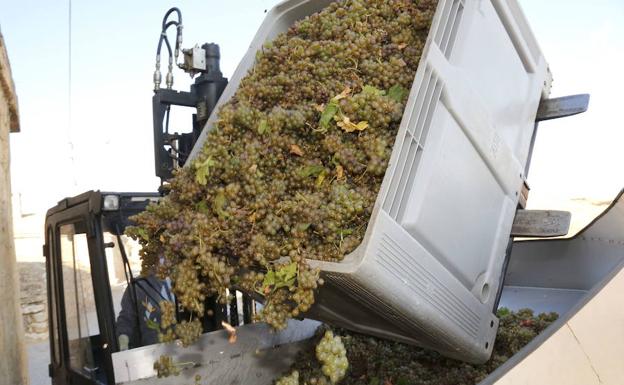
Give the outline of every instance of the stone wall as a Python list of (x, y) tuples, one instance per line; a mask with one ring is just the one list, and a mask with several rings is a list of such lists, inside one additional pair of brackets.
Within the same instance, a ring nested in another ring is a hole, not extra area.
[(24, 336), (20, 314), (20, 307), (18, 301), (18, 279), (13, 238), (11, 192), (9, 137), (9, 132), (19, 132), (19, 124), (17, 108), (17, 100), (10, 70), (9, 63), (2, 36), (0, 33), (0, 303), (2, 307), (0, 315), (0, 376), (2, 383), (16, 385), (28, 384), (24, 346)]
[(41, 262), (18, 262), (18, 266), (20, 281), (20, 304), (25, 334), (27, 341), (38, 340), (43, 340), (48, 338), (48, 319), (47, 304), (46, 281), (45, 263)]

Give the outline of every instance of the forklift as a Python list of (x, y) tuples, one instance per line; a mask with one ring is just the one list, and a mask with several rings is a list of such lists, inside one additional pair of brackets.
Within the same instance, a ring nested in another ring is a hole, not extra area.
[[(240, 383), (269, 384), (289, 367), (296, 353), (308, 345), (320, 322), (308, 319), (290, 320), (287, 328), (279, 332), (271, 331), (267, 325), (253, 322), (257, 304), (249, 295), (231, 288), (232, 300), (226, 305), (220, 305), (214, 297), (206, 299), (205, 305), (212, 315), (202, 318), (203, 334), (197, 343), (182, 350), (177, 344), (131, 345), (129, 350), (122, 350), (118, 340), (116, 317), (119, 313), (121, 299), (127, 289), (137, 305), (137, 290), (148, 283), (140, 274), (139, 245), (124, 235), (125, 228), (132, 224), (130, 217), (143, 211), (150, 203), (157, 202), (165, 193), (162, 187), (176, 169), (185, 165), (228, 82), (219, 69), (220, 52), (217, 44), (209, 43), (182, 50), (182, 16), (179, 8), (171, 8), (163, 18), (157, 48), (154, 77), (153, 120), (155, 172), (162, 182), (157, 191), (140, 193), (90, 191), (61, 201), (47, 212), (43, 250), (46, 261), (50, 348), (49, 374), (54, 385), (77, 384), (166, 384), (191, 383), (200, 372), (203, 377), (201, 383), (235, 384)], [(513, 236), (551, 237), (566, 235), (569, 226), (570, 214), (565, 212), (524, 210), (528, 192), (526, 185), (512, 230), (505, 263), (505, 270), (510, 263)], [(575, 95), (568, 97), (541, 100), (534, 127), (540, 121), (573, 115), (586, 111), (589, 95)], [(195, 107), (190, 132), (173, 134), (168, 130), (171, 106)], [(155, 378), (153, 363), (162, 355), (174, 355), (184, 369), (179, 377)], [(173, 64), (196, 78), (188, 91), (173, 90)], [(168, 54), (165, 88), (161, 88), (161, 51), (164, 45)], [(225, 322), (237, 328), (238, 341), (235, 345), (228, 342), (229, 332), (222, 329)], [(504, 292), (502, 283), (496, 305), (512, 298)], [(175, 46), (170, 43), (167, 33), (171, 29), (176, 29)], [(517, 287), (523, 286), (519, 274), (512, 276)], [(184, 59), (178, 63), (180, 53)]]

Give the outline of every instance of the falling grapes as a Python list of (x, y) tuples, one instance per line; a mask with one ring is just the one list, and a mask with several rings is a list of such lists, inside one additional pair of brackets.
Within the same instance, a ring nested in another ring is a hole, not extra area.
[(175, 331), (182, 345), (186, 347), (194, 343), (198, 339), (201, 334), (202, 330), (202, 326), (200, 321), (196, 318), (191, 321), (183, 321), (175, 326)]
[(159, 356), (159, 360), (154, 363), (154, 369), (157, 373), (157, 378), (163, 377), (167, 377), (171, 375), (179, 375), (179, 370), (173, 361), (172, 357), (164, 355)]
[(284, 376), (276, 381), (274, 385), (299, 385), (299, 373), (295, 370), (289, 375)]
[[(322, 282), (319, 271), (310, 267), (307, 260), (339, 261), (361, 243), (387, 166), (410, 88), (417, 69), (437, 0), (340, 0), (297, 22), (258, 51), (254, 66), (242, 80), (233, 97), (219, 109), (216, 122), (197, 158), (176, 173), (166, 186), (167, 196), (134, 218), (136, 226), (128, 228), (127, 233), (140, 242), (143, 274), (155, 273), (172, 278), (174, 294), (183, 308), (200, 318), (205, 313), (204, 300), (214, 294), (222, 304), (228, 302), (227, 289), (235, 285), (264, 296), (266, 305), (258, 317), (278, 329), (286, 327), (288, 318), (300, 316), (314, 304), (315, 291)], [(199, 328), (194, 321), (174, 324), (170, 319), (163, 334), (170, 341), (172, 327), (185, 346), (197, 337)]]
[(322, 363), (321, 369), (324, 375), (329, 378), (330, 382), (334, 384), (338, 383), (345, 375), (348, 367), (348, 361), (346, 355), (346, 351), (341, 339), (340, 336), (334, 336), (332, 331), (328, 330), (316, 347), (316, 356), (318, 361)]
[(161, 329), (166, 329), (175, 324), (176, 324), (175, 304), (171, 301), (160, 301), (159, 306), (161, 313), (161, 326), (160, 324)]

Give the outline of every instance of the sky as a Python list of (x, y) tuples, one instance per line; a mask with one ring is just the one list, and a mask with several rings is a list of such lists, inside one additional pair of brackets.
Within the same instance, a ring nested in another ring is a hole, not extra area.
[[(215, 41), (221, 46), (221, 67), (226, 78), (232, 75), (264, 17), (266, 11), (279, 1), (273, 0), (184, 1), (173, 2), (161, 0), (96, 2), (74, 0), (71, 5), (71, 83), (69, 51), (69, 2), (53, 0), (0, 1), (0, 26), (8, 51), (19, 101), (21, 133), (11, 135), (12, 188), (31, 211), (45, 210), (64, 197), (91, 189), (126, 191), (154, 191), (160, 182), (154, 177), (151, 102), (155, 52), (162, 16), (169, 7), (177, 6), (183, 11), (184, 47)], [(552, 96), (582, 93), (591, 93), (589, 111), (583, 115), (540, 124), (529, 177), (532, 196), (583, 197), (598, 199), (611, 199), (624, 185), (624, 175), (618, 166), (624, 163), (624, 133), (619, 112), (624, 79), (624, 1), (536, 0), (519, 0), (554, 75)], [(190, 124), (190, 112), (174, 112), (173, 131), (188, 131)], [(179, 70), (175, 74), (174, 89), (187, 90), (191, 79)]]

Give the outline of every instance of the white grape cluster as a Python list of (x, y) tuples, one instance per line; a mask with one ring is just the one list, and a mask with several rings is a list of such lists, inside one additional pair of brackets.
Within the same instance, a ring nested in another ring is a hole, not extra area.
[(161, 355), (158, 361), (155, 362), (153, 366), (154, 369), (157, 373), (157, 377), (159, 378), (163, 377), (167, 377), (171, 375), (179, 375), (180, 372), (179, 369), (173, 361), (172, 356)]
[(276, 381), (275, 385), (299, 385), (299, 372), (295, 370), (289, 375), (284, 376)]
[(346, 350), (340, 337), (333, 334), (332, 331), (327, 331), (316, 348), (316, 357), (322, 364), (322, 373), (329, 378), (332, 384), (336, 384), (345, 376), (348, 365), (348, 361), (346, 355)]
[[(216, 113), (218, 118), (207, 136), (197, 157), (188, 166), (177, 170), (173, 178), (163, 185), (166, 196), (132, 219), (134, 226), (127, 227), (127, 234), (141, 243), (142, 273), (157, 272), (160, 277), (171, 276), (175, 297), (183, 309), (198, 317), (205, 315), (205, 299), (216, 294), (223, 305), (229, 300), (225, 290), (243, 281), (253, 293), (260, 289), (268, 304), (259, 317), (278, 330), (286, 327), (288, 318), (302, 316), (313, 304), (320, 276), (304, 261), (315, 260), (338, 262), (357, 248), (363, 239), (390, 158), (405, 106), (420, 60), (438, 0), (341, 0), (332, 2), (322, 10), (296, 22), (287, 30), (266, 43), (258, 53), (253, 68), (240, 82), (233, 97)], [(298, 264), (296, 280), (278, 288), (259, 277), (242, 277), (250, 269), (266, 273), (283, 258)]]

